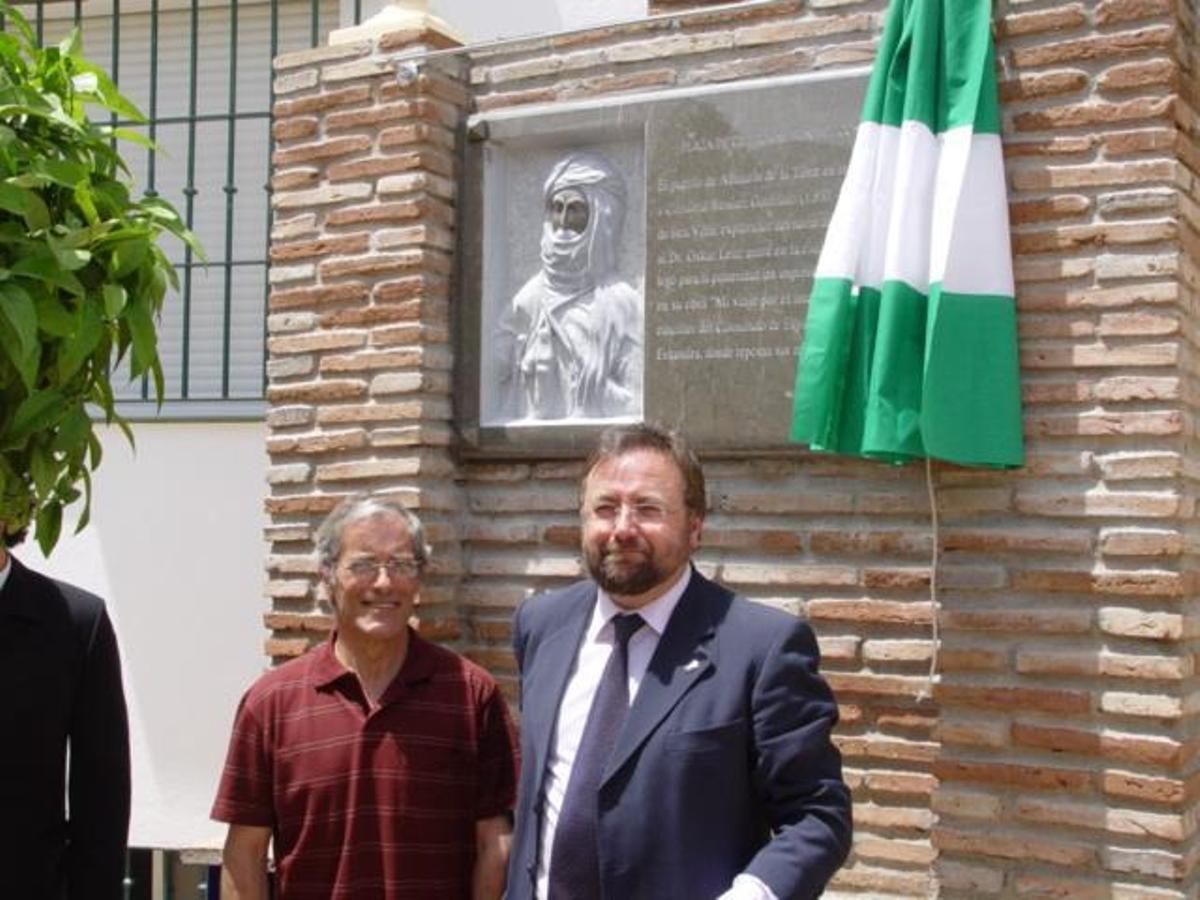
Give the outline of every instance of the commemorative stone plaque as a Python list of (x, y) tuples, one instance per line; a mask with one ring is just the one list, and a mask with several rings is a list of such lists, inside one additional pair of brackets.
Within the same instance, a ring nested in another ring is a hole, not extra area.
[(786, 447), (795, 364), (813, 271), (850, 154), (866, 73), (829, 77), (796, 77), (728, 88), (666, 93), (624, 107), (595, 104), (473, 119), (468, 147), (462, 242), (464, 305), (460, 331), (459, 408), (468, 449), (505, 454), (580, 449), (607, 423), (644, 419), (682, 428), (701, 449), (756, 450)]

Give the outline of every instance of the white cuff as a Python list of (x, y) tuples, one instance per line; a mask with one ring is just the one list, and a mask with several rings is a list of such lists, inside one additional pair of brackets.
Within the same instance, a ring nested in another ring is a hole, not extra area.
[(742, 873), (736, 876), (730, 888), (715, 900), (778, 900), (775, 894), (765, 883), (755, 876), (747, 873)]

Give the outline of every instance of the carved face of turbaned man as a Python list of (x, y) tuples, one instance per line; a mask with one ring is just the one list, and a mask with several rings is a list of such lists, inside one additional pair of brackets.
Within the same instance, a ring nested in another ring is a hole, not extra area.
[(540, 247), (541, 269), (518, 292), (499, 322), (501, 379), (506, 413), (517, 419), (612, 418), (638, 415), (641, 407), (642, 361), (641, 357), (642, 295), (616, 275), (617, 255), (627, 193), (622, 177), (605, 158), (593, 153), (573, 153), (562, 159), (551, 171), (543, 187), (544, 217)]

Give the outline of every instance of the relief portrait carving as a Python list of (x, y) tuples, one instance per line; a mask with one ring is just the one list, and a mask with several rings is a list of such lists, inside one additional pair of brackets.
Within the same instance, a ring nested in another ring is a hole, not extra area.
[(544, 184), (539, 269), (518, 291), (501, 314), (496, 333), (496, 366), (503, 414), (513, 420), (603, 419), (637, 417), (641, 414), (643, 366), (643, 299), (640, 291), (619, 276), (617, 254), (626, 205), (626, 186), (620, 173), (602, 155), (575, 151), (554, 165)]

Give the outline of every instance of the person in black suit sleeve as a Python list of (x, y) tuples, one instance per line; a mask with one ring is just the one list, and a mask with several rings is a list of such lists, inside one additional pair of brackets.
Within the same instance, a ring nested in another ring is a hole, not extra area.
[(6, 535), (0, 551), (0, 870), (0, 894), (23, 900), (118, 900), (122, 895), (130, 805), (130, 767), (127, 717), (116, 637), (101, 599), (76, 587), (50, 579), (25, 567), (5, 550), (19, 542), (19, 536)]
[[(521, 675), (522, 765), (506, 897), (516, 900), (793, 900), (817, 896), (848, 855), (851, 836), (851, 801), (831, 735), (838, 708), (818, 669), (818, 650), (811, 628), (796, 617), (735, 596), (691, 567), (706, 511), (703, 471), (681, 436), (647, 424), (606, 429), (581, 481), (582, 552), (591, 579), (533, 597), (519, 607), (514, 622), (514, 648)], [(610, 702), (615, 685), (625, 684), (619, 702)]]

